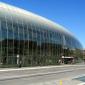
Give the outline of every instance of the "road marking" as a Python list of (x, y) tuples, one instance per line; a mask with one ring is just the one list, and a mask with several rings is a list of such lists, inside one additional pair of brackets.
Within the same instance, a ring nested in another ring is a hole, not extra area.
[(80, 85), (85, 85), (85, 83), (79, 83), (81, 84), (77, 84)]
[(76, 76), (71, 79), (76, 79), (82, 77), (84, 77), (85, 75), (85, 74), (81, 74), (81, 75)]
[(60, 85), (63, 85), (63, 83), (61, 79), (60, 81)]

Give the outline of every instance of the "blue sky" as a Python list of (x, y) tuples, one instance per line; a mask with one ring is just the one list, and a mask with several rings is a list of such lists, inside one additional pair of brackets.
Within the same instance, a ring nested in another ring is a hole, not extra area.
[(85, 49), (85, 37), (84, 39), (85, 35), (85, 0), (0, 0), (2, 2), (3, 2), (14, 5), (15, 6), (22, 8), (35, 13), (47, 18), (60, 24), (67, 28), (69, 30), (77, 37), (84, 47)]

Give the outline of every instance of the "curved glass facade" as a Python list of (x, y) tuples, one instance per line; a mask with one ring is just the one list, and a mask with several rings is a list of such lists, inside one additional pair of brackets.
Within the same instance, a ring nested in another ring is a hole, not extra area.
[[(29, 66), (46, 65), (56, 65), (58, 61), (61, 57), (62, 56), (71, 56), (82, 57), (75, 52), (77, 52), (81, 54), (81, 51), (82, 47), (78, 40), (70, 34), (66, 32), (60, 31), (63, 29), (61, 29), (56, 25), (54, 26), (50, 25), (46, 22), (45, 21), (44, 23), (44, 19), (41, 19), (43, 22), (39, 22), (36, 17), (36, 20), (31, 17), (29, 13), (26, 13), (22, 12), (23, 10), (15, 8), (5, 4), (2, 4), (1, 2), (0, 7), (0, 62), (1, 64), (10, 65), (17, 65), (18, 62), (17, 59), (19, 56), (19, 62), (21, 59), (23, 67), (24, 66)], [(26, 17), (27, 15), (28, 17), (28, 18)], [(61, 30), (56, 30), (59, 29)], [(38, 18), (40, 18), (39, 16)]]

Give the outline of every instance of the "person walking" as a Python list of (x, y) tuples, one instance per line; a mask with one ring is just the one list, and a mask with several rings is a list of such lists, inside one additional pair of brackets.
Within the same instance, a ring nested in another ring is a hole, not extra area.
[(19, 64), (19, 68), (23, 67), (22, 66), (22, 61), (20, 60)]

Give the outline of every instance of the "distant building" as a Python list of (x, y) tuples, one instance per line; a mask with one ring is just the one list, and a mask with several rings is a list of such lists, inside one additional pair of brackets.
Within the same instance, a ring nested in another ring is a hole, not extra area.
[[(12, 6), (2, 3), (0, 3), (0, 63), (7, 65), (13, 65), (13, 66), (21, 62), (22, 66), (32, 66), (49, 65), (56, 65), (58, 62), (61, 57), (62, 59), (62, 56), (72, 56), (72, 57), (76, 56), (77, 53), (73, 53), (76, 51), (74, 50), (78, 50), (78, 52), (82, 49), (82, 45), (80, 43), (75, 37), (75, 36), (66, 29), (60, 25), (45, 18), (37, 15), (28, 11)], [(80, 57), (79, 55), (76, 57)]]

